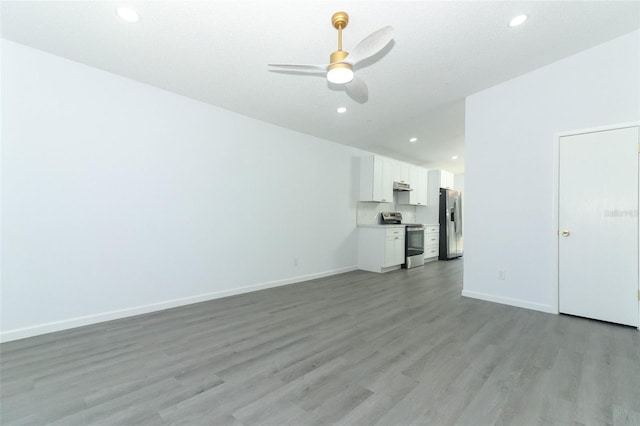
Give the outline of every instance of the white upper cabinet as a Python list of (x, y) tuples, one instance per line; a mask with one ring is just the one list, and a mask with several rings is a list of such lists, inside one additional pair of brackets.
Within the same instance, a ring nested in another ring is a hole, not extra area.
[(399, 193), (398, 198), (398, 202), (401, 204), (406, 204), (420, 206), (426, 206), (427, 204), (428, 170), (420, 167), (413, 166), (409, 166), (409, 179), (408, 183), (411, 185), (412, 191)]
[(394, 162), (393, 182), (410, 183), (410, 165), (406, 163), (398, 162)]
[[(402, 182), (410, 185), (413, 191), (402, 191), (397, 193), (398, 203), (419, 206), (427, 206), (428, 200), (429, 171), (423, 168), (373, 155), (360, 158), (360, 190), (359, 201), (370, 202), (394, 202), (393, 182)], [(451, 187), (453, 183), (453, 174), (438, 171), (438, 184), (440, 180), (440, 173), (450, 175)]]
[(429, 170), (429, 177), (431, 186), (438, 188), (454, 189), (454, 174), (443, 170)]
[(360, 201), (385, 202), (393, 202), (393, 166), (390, 160), (375, 156), (368, 156), (360, 158)]
[(443, 188), (450, 189), (454, 189), (454, 177), (453, 173), (441, 170), (440, 173), (440, 187)]
[(414, 189), (413, 193), (415, 190), (415, 188), (418, 184), (418, 180), (419, 168), (414, 166), (409, 166), (408, 174), (409, 178), (407, 182)]
[(417, 191), (416, 198), (416, 205), (422, 206), (426, 206), (428, 197), (427, 198), (428, 192), (428, 169), (418, 168), (418, 183), (415, 189), (416, 193)]

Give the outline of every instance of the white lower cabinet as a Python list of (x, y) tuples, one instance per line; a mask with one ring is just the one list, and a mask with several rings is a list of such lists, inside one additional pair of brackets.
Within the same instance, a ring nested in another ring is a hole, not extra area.
[(397, 227), (393, 226), (384, 227), (379, 225), (378, 227), (360, 227), (358, 231), (359, 248), (358, 263), (359, 269), (380, 273), (389, 271), (399, 269), (404, 262), (405, 228), (401, 226)]
[(389, 232), (392, 230), (387, 230), (386, 234), (385, 251), (385, 255), (383, 267), (388, 267), (404, 263), (404, 230), (402, 230), (402, 235), (400, 235), (400, 231), (396, 230), (397, 231)]
[(424, 243), (425, 247), (424, 252), (424, 256), (425, 260), (433, 260), (438, 258), (439, 252), (439, 225), (427, 225), (425, 228)]

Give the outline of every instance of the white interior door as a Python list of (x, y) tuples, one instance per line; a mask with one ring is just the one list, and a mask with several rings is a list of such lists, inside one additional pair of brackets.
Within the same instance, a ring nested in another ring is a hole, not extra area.
[(638, 296), (639, 239), (638, 198), (638, 126), (605, 131), (560, 137), (559, 183), (559, 312), (628, 325), (639, 326)]

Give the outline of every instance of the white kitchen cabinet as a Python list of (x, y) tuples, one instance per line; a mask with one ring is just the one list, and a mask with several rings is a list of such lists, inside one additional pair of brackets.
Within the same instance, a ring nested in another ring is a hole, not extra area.
[(415, 166), (409, 166), (408, 175), (408, 181), (407, 181), (414, 190), (415, 192), (415, 189), (418, 185), (418, 174), (419, 168)]
[(443, 175), (442, 184), (444, 185), (441, 187), (449, 189), (454, 189), (454, 175), (450, 173), (445, 174), (447, 175)]
[(433, 183), (437, 185), (438, 189), (442, 188), (453, 189), (453, 173), (442, 170), (429, 170), (429, 179), (433, 179)]
[(444, 188), (453, 189), (453, 185), (454, 175), (449, 172), (441, 170), (429, 170), (428, 173), (427, 188), (427, 208), (423, 209), (419, 209), (416, 213), (416, 218), (419, 223), (435, 223), (439, 222), (439, 200), (440, 188)]
[(393, 181), (396, 182), (406, 183), (410, 183), (410, 165), (406, 163), (400, 162), (394, 162), (393, 173)]
[(372, 226), (368, 227), (358, 227), (358, 238), (359, 244), (358, 261), (359, 269), (380, 273), (389, 271), (399, 269), (404, 262), (405, 240), (405, 228), (402, 226)]
[(416, 197), (417, 205), (422, 206), (428, 206), (428, 169), (418, 168), (418, 184), (416, 188), (416, 193), (417, 191)]
[(409, 182), (413, 191), (401, 192), (398, 196), (398, 204), (406, 204), (418, 206), (427, 206), (428, 174), (428, 170), (420, 167), (410, 166), (409, 173)]
[(389, 267), (404, 264), (404, 252), (405, 236), (404, 234), (405, 230), (401, 228), (397, 228), (393, 230), (386, 230), (385, 253), (383, 267)]
[(439, 225), (427, 225), (425, 228), (424, 243), (425, 247), (424, 252), (424, 260), (434, 260), (438, 258), (439, 252)]
[(391, 161), (377, 156), (369, 156), (360, 158), (360, 194), (359, 201), (384, 202), (393, 202), (393, 165)]

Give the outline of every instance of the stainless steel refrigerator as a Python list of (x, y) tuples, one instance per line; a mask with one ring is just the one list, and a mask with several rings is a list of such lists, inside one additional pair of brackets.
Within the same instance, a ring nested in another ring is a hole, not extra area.
[(449, 189), (441, 188), (440, 190), (439, 215), (440, 229), (439, 260), (447, 260), (457, 258), (463, 255), (462, 215), (462, 209), (461, 192)]

